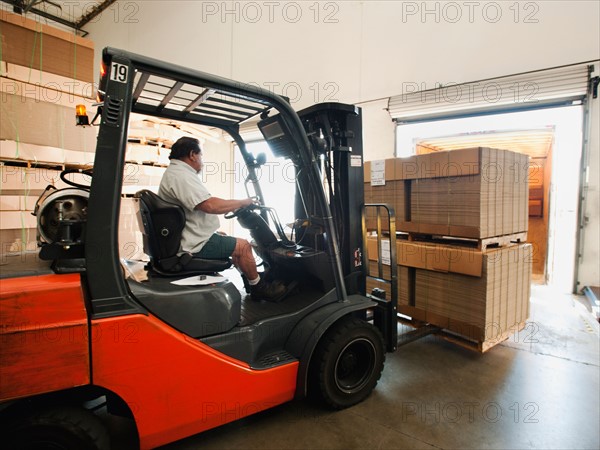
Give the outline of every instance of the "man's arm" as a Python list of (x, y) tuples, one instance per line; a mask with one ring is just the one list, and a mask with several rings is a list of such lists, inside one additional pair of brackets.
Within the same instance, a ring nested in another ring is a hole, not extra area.
[(232, 200), (223, 199), (216, 197), (210, 197), (210, 198), (197, 205), (196, 205), (195, 209), (200, 210), (206, 213), (211, 214), (223, 214), (234, 211), (242, 207), (247, 206), (255, 202), (250, 198), (239, 200), (232, 199)]

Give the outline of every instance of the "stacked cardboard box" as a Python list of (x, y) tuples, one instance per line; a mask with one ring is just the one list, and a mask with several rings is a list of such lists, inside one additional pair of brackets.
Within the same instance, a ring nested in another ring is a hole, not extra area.
[[(59, 188), (69, 187), (59, 179), (59, 171), (54, 169), (67, 164), (87, 164), (92, 162), (96, 143), (97, 127), (75, 127), (75, 105), (82, 104), (91, 110), (95, 89), (93, 85), (94, 45), (92, 41), (4, 10), (0, 14), (1, 41), (0, 82), (1, 99), (0, 132), (0, 161), (2, 161), (0, 186), (0, 209), (2, 216), (0, 227), (0, 253), (5, 254), (36, 250), (36, 218), (31, 215), (37, 199), (49, 183)], [(3, 164), (7, 162), (19, 165), (27, 164), (26, 168)]]
[[(531, 244), (510, 244), (516, 238), (523, 240), (528, 229), (528, 156), (504, 150), (477, 147), (468, 149), (432, 153), (401, 159), (393, 159), (365, 164), (365, 203), (389, 203), (395, 208), (397, 231), (475, 239), (475, 241), (441, 239), (424, 242), (397, 240), (398, 288), (398, 311), (414, 319), (433, 324), (477, 342), (479, 350), (483, 351), (523, 327), (528, 317), (532, 254)], [(376, 238), (368, 238), (369, 275), (378, 276), (378, 260), (380, 252)], [(389, 292), (389, 283), (368, 277), (367, 288), (379, 287)], [(367, 228), (376, 229), (375, 208), (367, 209)], [(390, 267), (385, 265), (381, 278), (390, 279)], [(488, 242), (508, 245), (486, 250)], [(387, 232), (387, 219), (382, 216), (382, 230)]]
[(1, 43), (2, 57), (3, 61), (90, 83), (94, 82), (94, 46), (93, 41), (78, 36), (71, 32), (64, 31), (20, 15), (14, 14), (2, 9), (0, 13), (0, 20), (3, 37)]
[[(371, 169), (372, 162), (366, 161), (364, 165), (364, 195), (366, 204), (387, 204), (394, 207), (397, 220), (404, 217), (404, 182), (401, 180), (396, 180), (394, 175), (395, 171), (396, 159), (388, 159), (383, 162), (384, 172), (383, 178), (384, 184), (376, 184), (371, 177), (372, 174)], [(367, 207), (366, 212), (367, 229), (376, 230), (377, 226), (376, 218), (377, 210), (371, 207)], [(388, 218), (386, 212), (382, 209), (380, 209), (382, 231), (389, 231), (388, 226)]]
[[(389, 159), (379, 166), (384, 167), (384, 185), (373, 183), (374, 179), (380, 180), (382, 175), (377, 176), (372, 172), (375, 162), (365, 162), (365, 203), (389, 203), (395, 207), (397, 230), (402, 231), (480, 239), (525, 232), (528, 224), (528, 156), (505, 150), (478, 147), (467, 149), (437, 152), (405, 158)], [(374, 209), (367, 209), (367, 228), (376, 229)]]
[(521, 244), (488, 250), (483, 252), (481, 276), (477, 277), (456, 273), (444, 273), (420, 269), (416, 270), (415, 289), (415, 308), (428, 312), (443, 318), (432, 320), (435, 324), (454, 331), (474, 340), (486, 342), (495, 340), (506, 334), (510, 334), (522, 327), (529, 315), (529, 300), (531, 276), (531, 244)]
[[(522, 328), (529, 315), (529, 301), (531, 276), (532, 248), (530, 244), (511, 245), (482, 251), (472, 247), (398, 240), (396, 246), (398, 270), (398, 311), (417, 320), (433, 324), (479, 343), (481, 351), (486, 349)], [(376, 238), (370, 237), (367, 242), (370, 276), (377, 276), (379, 252)], [(379, 287), (389, 292), (389, 284), (367, 278), (368, 293), (374, 287)], [(390, 265), (384, 265), (383, 279), (390, 279)]]

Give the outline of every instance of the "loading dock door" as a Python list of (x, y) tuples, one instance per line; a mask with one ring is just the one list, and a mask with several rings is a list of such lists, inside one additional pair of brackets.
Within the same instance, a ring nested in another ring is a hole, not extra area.
[(408, 83), (403, 86), (404, 93), (389, 98), (388, 110), (391, 117), (398, 125), (455, 118), (529, 110), (580, 104), (584, 105), (583, 136), (583, 146), (581, 155), (580, 188), (578, 203), (578, 216), (575, 259), (575, 268), (573, 292), (579, 292), (583, 287), (578, 280), (581, 264), (597, 264), (593, 257), (582, 259), (584, 250), (597, 255), (598, 237), (592, 235), (588, 246), (584, 245), (584, 229), (590, 217), (584, 218), (586, 195), (589, 172), (588, 167), (590, 155), (589, 133), (592, 121), (590, 104), (593, 98), (593, 88), (594, 70), (598, 71), (599, 61), (589, 61), (583, 63), (529, 72), (465, 83), (448, 83), (431, 89), (421, 90), (413, 83)]

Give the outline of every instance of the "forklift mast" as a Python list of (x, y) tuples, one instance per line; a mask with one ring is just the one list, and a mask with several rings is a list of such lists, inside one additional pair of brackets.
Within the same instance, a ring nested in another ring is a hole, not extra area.
[[(330, 210), (333, 216), (337, 234), (342, 268), (348, 294), (365, 293), (365, 278), (362, 263), (362, 250), (363, 241), (361, 225), (361, 208), (364, 201), (364, 188), (362, 136), (362, 117), (360, 107), (338, 103), (323, 103), (306, 108), (298, 113), (312, 146), (313, 158), (320, 161), (322, 178), (328, 199)], [(297, 238), (301, 240), (308, 234), (312, 234), (311, 239), (317, 240), (317, 247), (325, 244), (318, 242), (324, 235), (319, 231), (323, 229), (323, 224), (318, 215), (318, 206), (312, 198), (301, 198), (301, 192), (310, 192), (308, 177), (299, 176), (298, 181), (295, 214), (297, 219), (308, 222), (311, 226), (303, 227)]]

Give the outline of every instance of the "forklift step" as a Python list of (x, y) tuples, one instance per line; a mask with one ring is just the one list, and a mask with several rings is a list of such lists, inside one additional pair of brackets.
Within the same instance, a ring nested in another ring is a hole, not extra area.
[(260, 370), (270, 369), (271, 368), (297, 361), (295, 357), (286, 351), (282, 350), (264, 355), (258, 360), (252, 363), (251, 366), (253, 369)]

